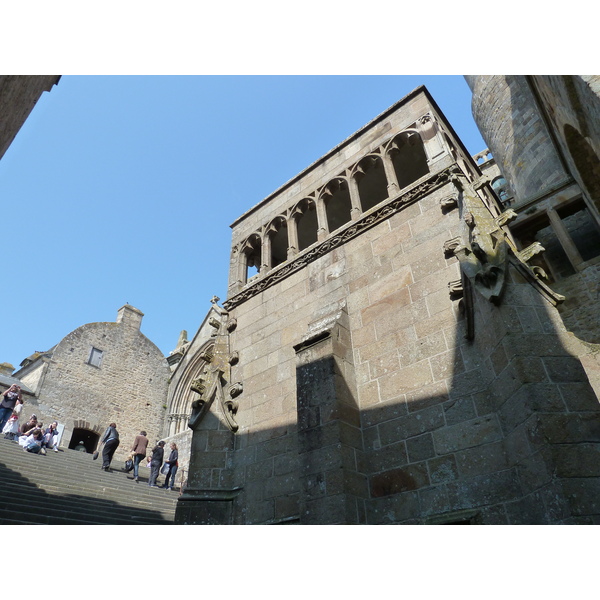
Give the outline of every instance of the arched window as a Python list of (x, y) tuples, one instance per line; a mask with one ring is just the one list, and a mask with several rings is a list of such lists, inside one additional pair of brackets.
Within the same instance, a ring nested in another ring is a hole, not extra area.
[(325, 188), (322, 194), (324, 200), (329, 231), (332, 232), (339, 228), (351, 220), (351, 201), (347, 183), (345, 180), (339, 178), (330, 182)]
[(303, 250), (313, 244), (317, 242), (317, 236), (318, 224), (315, 204), (313, 200), (307, 198), (302, 200), (296, 207), (294, 213), (296, 222), (299, 250)]
[(397, 178), (399, 188), (402, 189), (408, 186), (428, 173), (429, 169), (423, 143), (421, 138), (417, 132), (403, 132), (396, 137), (390, 147), (389, 151)]
[(491, 183), (492, 188), (504, 206), (510, 205), (511, 196), (508, 190), (508, 186), (505, 178), (500, 176), (495, 178)]
[(388, 197), (387, 186), (387, 181), (383, 164), (380, 157), (370, 155), (362, 159), (358, 164), (355, 170), (354, 177), (357, 179), (360, 202), (363, 211), (366, 211), (380, 203)]
[(288, 238), (287, 224), (285, 218), (280, 216), (273, 221), (269, 227), (268, 234), (270, 237), (271, 259), (271, 268), (275, 267), (287, 260)]
[(248, 282), (251, 278), (255, 276), (260, 272), (261, 258), (261, 240), (259, 234), (254, 234), (248, 238), (243, 247), (243, 253), (245, 257), (245, 279), (244, 283)]

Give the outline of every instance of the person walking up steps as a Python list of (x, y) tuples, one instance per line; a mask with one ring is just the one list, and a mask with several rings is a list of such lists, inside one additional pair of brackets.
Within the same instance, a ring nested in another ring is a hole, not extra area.
[(168, 490), (172, 490), (175, 485), (175, 478), (178, 468), (178, 451), (176, 443), (172, 442), (170, 445), (171, 451), (169, 457), (165, 462), (170, 467), (166, 475), (165, 483), (162, 487)]
[(134, 466), (133, 471), (133, 477), (134, 481), (138, 482), (139, 468), (140, 463), (146, 456), (147, 448), (149, 441), (147, 437), (146, 431), (142, 430), (139, 435), (136, 436), (134, 443), (131, 449), (134, 455), (133, 458), (133, 462)]
[(151, 471), (149, 483), (149, 487), (157, 487), (156, 482), (159, 472), (161, 466), (163, 462), (165, 441), (159, 441), (155, 447), (152, 452), (151, 467)]
[(102, 453), (103, 463), (101, 468), (108, 472), (114, 454), (120, 442), (118, 433), (115, 423), (111, 423), (108, 427), (100, 440), (100, 444), (105, 444)]

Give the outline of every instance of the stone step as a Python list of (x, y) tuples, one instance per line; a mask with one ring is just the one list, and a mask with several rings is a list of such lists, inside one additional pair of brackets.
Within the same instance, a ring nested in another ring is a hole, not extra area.
[[(135, 482), (124, 471), (124, 463), (113, 463), (112, 473), (101, 470), (101, 460), (93, 461), (91, 455), (71, 450), (49, 451), (45, 456), (27, 453), (17, 444), (9, 440), (0, 439), (0, 483), (2, 490), (0, 497), (0, 524), (172, 524), (179, 493), (147, 486), (149, 471), (146, 467), (140, 467), (140, 482)], [(165, 480), (162, 475), (158, 483)]]
[(149, 519), (153, 521), (172, 518), (172, 507), (164, 506), (158, 506), (150, 501), (143, 503), (130, 496), (117, 500), (72, 494), (67, 495), (49, 494), (44, 490), (25, 486), (11, 485), (4, 485), (2, 504), (14, 506), (27, 506), (27, 509), (43, 509), (49, 506), (56, 509), (77, 510), (83, 514), (89, 511), (92, 516), (95, 512), (109, 509), (116, 516), (123, 516), (124, 518)]

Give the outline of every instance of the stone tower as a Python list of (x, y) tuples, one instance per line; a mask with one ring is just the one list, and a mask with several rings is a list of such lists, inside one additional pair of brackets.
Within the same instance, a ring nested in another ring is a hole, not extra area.
[(194, 350), (188, 349), (177, 370), (177, 396), (189, 403), (192, 443), (188, 486), (178, 502), (177, 519), (180, 523), (378, 524), (391, 523), (591, 523), (599, 519), (596, 435), (600, 426), (598, 403), (579, 360), (568, 350), (568, 337), (555, 306), (561, 299), (528, 263), (537, 247), (518, 248), (507, 226), (517, 213), (505, 210), (426, 89), (419, 87), (233, 222), (228, 297), (221, 308), (214, 303)]

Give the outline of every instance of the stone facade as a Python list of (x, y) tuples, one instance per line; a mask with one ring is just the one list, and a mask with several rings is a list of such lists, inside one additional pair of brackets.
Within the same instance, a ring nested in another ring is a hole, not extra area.
[(0, 105), (2, 117), (0, 121), (0, 159), (1, 159), (44, 91), (50, 91), (54, 85), (58, 84), (60, 76), (52, 75), (30, 76), (0, 75)]
[(115, 456), (122, 459), (129, 451), (134, 438), (142, 429), (146, 430), (151, 443), (160, 439), (166, 411), (166, 396), (170, 371), (166, 360), (160, 351), (140, 330), (143, 314), (136, 308), (126, 305), (119, 310), (116, 322), (89, 323), (74, 330), (47, 352), (37, 353), (22, 362), (22, 368), (13, 375), (33, 391), (35, 397), (27, 399), (22, 414), (27, 417), (34, 413), (46, 424), (55, 419), (65, 426), (62, 441), (63, 447), (72, 447), (83, 440), (89, 453), (95, 449), (99, 438), (110, 422), (116, 422), (121, 438), (121, 443)]
[[(489, 181), (464, 150), (427, 91), (420, 87), (234, 222), (228, 296), (215, 327), (215, 349), (202, 367), (198, 356), (206, 347), (188, 350), (187, 362), (202, 372), (200, 383), (177, 381), (192, 393), (192, 449), (188, 486), (179, 503), (177, 519), (180, 523), (365, 523), (589, 523), (598, 521), (596, 455), (598, 450), (599, 404), (555, 306), (562, 300), (528, 263), (529, 253), (517, 247), (507, 225), (517, 215), (497, 200)], [(232, 388), (237, 389), (234, 408), (227, 404)], [(224, 367), (224, 357), (234, 354), (237, 360)]]
[(467, 81), (473, 91), (473, 113), (498, 167), (511, 188), (519, 191), (512, 205), (520, 214), (510, 225), (519, 250), (536, 242), (538, 249), (530, 261), (553, 289), (565, 298), (557, 307), (567, 330), (572, 333), (569, 343), (570, 350), (580, 358), (597, 393), (600, 397), (600, 319), (600, 185), (600, 78), (596, 76), (468, 76)]

